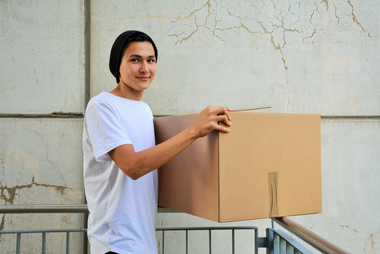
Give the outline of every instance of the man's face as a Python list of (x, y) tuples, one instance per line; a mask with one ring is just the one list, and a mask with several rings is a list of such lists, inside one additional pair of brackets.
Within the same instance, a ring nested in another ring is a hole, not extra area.
[[(138, 96), (136, 97), (142, 96), (143, 92), (148, 88), (150, 84), (153, 80), (156, 72), (156, 61), (154, 48), (150, 42), (146, 41), (142, 42), (133, 42), (129, 45), (124, 54), (122, 58), (119, 70), (120, 74), (120, 80), (119, 84), (122, 90), (133, 97)], [(139, 99), (137, 98), (130, 98), (133, 99)]]

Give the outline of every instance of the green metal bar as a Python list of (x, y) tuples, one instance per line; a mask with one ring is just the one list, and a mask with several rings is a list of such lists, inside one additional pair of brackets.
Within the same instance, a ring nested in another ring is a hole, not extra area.
[(286, 254), (286, 242), (281, 236), (280, 238), (280, 242), (279, 246), (280, 252), (282, 254)]
[(209, 254), (212, 254), (212, 241), (211, 228), (209, 231)]
[(276, 234), (275, 233), (273, 238), (274, 240), (273, 253), (280, 253), (280, 236)]
[(75, 232), (87, 232), (87, 229), (47, 229), (43, 230), (39, 229), (41, 230), (6, 230), (0, 231), (0, 234), (13, 234), (30, 233), (45, 233), (43, 232), (50, 233), (58, 233)]
[(165, 237), (165, 233), (164, 235), (165, 231), (162, 231), (162, 254), (166, 253), (165, 252), (164, 244), (165, 240), (164, 242)]
[[(67, 205), (21, 205), (23, 204), (17, 205), (0, 205), (0, 214), (4, 214), (27, 213), (89, 213), (88, 209), (87, 204)], [(158, 207), (157, 213), (178, 213), (180, 212), (170, 209), (166, 208)]]
[(188, 230), (186, 230), (186, 254), (188, 254)]
[(295, 250), (298, 250), (300, 253), (305, 254), (312, 254), (312, 252), (298, 242), (287, 234), (281, 230), (275, 229), (273, 229), (274, 235), (275, 237), (279, 239), (279, 252), (273, 252), (276, 253), (289, 253), (293, 254)]
[(87, 205), (0, 205), (0, 214), (13, 213), (11, 214), (18, 213), (88, 213), (88, 210)]
[[(266, 246), (267, 250), (267, 254), (274, 254), (274, 245), (273, 232), (273, 228), (267, 228), (266, 230), (267, 242)], [(256, 253), (258, 253), (258, 247), (255, 252)]]
[(70, 250), (69, 252), (70, 246), (70, 232), (67, 232), (66, 235), (66, 254), (69, 254)]
[(286, 245), (286, 254), (294, 254), (294, 249), (292, 245), (288, 243)]
[(17, 233), (17, 237), (16, 248), (16, 254), (20, 254), (21, 242), (21, 233)]
[(46, 232), (42, 232), (42, 254), (45, 254), (46, 252)]
[(235, 231), (236, 230), (232, 229), (232, 253), (235, 254)]

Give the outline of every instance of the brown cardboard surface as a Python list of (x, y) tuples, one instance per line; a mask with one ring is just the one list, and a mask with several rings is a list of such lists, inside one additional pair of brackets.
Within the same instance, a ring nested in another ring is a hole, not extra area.
[[(233, 121), (233, 126), (230, 133), (220, 133), (219, 148), (220, 194), (220, 221), (229, 221), (253, 218), (262, 218), (276, 216), (284, 216), (321, 212), (321, 176), (320, 115), (314, 115), (259, 113), (242, 112), (232, 115)], [(277, 172), (277, 192), (278, 214), (271, 214), (271, 202), (274, 198), (269, 195), (268, 179), (271, 172)]]
[[(159, 169), (159, 205), (215, 221), (222, 222), (316, 213), (322, 212), (320, 115), (259, 113), (253, 112), (231, 112), (233, 124), (230, 133), (220, 133), (215, 131), (206, 137), (199, 139), (181, 153)], [(173, 136), (197, 121), (198, 114), (191, 114), (178, 116), (155, 118), (156, 140), (158, 144)]]
[[(191, 214), (196, 214), (201, 217), (214, 221), (218, 221), (218, 140), (217, 138), (218, 134), (215, 130), (206, 137), (199, 139), (188, 147), (187, 149), (175, 157), (158, 170), (159, 178), (159, 205), (165, 207)], [(184, 129), (188, 127), (197, 120), (199, 114), (192, 114), (173, 117), (155, 118), (155, 124), (156, 140), (157, 144), (162, 142), (177, 134)]]

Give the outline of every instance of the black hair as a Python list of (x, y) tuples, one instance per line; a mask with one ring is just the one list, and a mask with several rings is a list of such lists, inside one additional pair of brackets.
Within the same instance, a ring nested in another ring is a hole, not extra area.
[(132, 35), (127, 39), (125, 44), (122, 50), (121, 57), (121, 58), (123, 57), (125, 52), (129, 46), (132, 42), (143, 42), (147, 41), (151, 43), (154, 49), (155, 53), (156, 60), (157, 62), (157, 51), (154, 45), (154, 43), (152, 39), (146, 34), (141, 32), (139, 32)]

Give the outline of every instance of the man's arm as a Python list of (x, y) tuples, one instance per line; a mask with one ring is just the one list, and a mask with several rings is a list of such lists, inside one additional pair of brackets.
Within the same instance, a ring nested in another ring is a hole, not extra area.
[(202, 111), (196, 123), (189, 127), (170, 139), (160, 144), (148, 149), (136, 153), (132, 144), (122, 145), (112, 150), (108, 154), (123, 172), (131, 178), (135, 180), (161, 166), (167, 162), (182, 151), (198, 138), (205, 136), (213, 130), (216, 130), (224, 132), (229, 132), (230, 130), (218, 124), (218, 122), (224, 122), (227, 126), (231, 125), (231, 117), (228, 112), (231, 109), (227, 107), (215, 107), (209, 106)]

